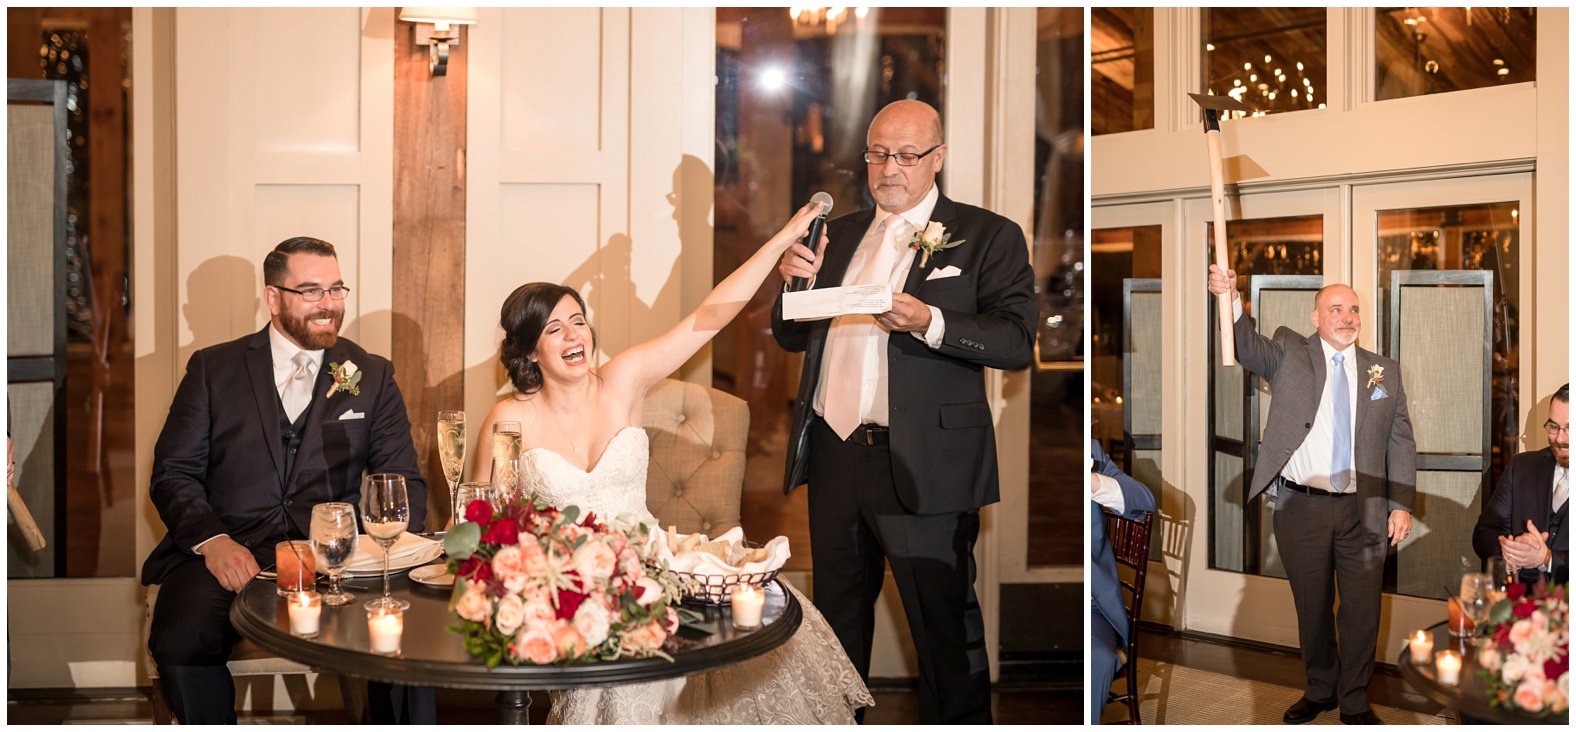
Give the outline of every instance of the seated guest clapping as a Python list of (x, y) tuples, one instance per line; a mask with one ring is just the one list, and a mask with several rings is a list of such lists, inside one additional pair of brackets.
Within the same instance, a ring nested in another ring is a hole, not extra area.
[(1124, 663), (1132, 660), (1118, 658), (1117, 651), (1127, 645), (1129, 628), (1113, 550), (1106, 536), (1102, 505), (1127, 519), (1138, 520), (1155, 510), (1155, 500), (1149, 489), (1116, 466), (1104, 452), (1097, 441), (1091, 441), (1091, 466), (1090, 546), (1091, 636), (1090, 721), (1098, 724), (1113, 679)]
[(1497, 487), (1482, 503), (1481, 513), (1473, 534), (1474, 551), (1483, 559), (1499, 555), (1521, 581), (1533, 583), (1543, 575), (1560, 584), (1568, 581), (1568, 540), (1565, 530), (1568, 515), (1569, 471), (1569, 387), (1566, 383), (1551, 397), (1548, 420), (1544, 423), (1550, 445), (1546, 449), (1517, 454), (1505, 469)]
[[(326, 502), (358, 503), (363, 471), (397, 473), (406, 477), (410, 507), (409, 531), (422, 530), (427, 490), (417, 464), (405, 408), (389, 362), (338, 336), (347, 291), (331, 244), (300, 236), (281, 243), (264, 259), (265, 297), (271, 313), (270, 324), (257, 333), (197, 351), (191, 358), (155, 447), (150, 496), (168, 532), (143, 564), (142, 583), (160, 585), (148, 643), (173, 710), (182, 724), (235, 723), (235, 690), (225, 662), (239, 637), (227, 618), (234, 597), (261, 569), (273, 565), (275, 543), (288, 539), (306, 539), (313, 505)], [(435, 722), (435, 702), (431, 689), (411, 690), (372, 682), (369, 686), (369, 707), (375, 721)], [(361, 373), (355, 388), (332, 388), (335, 370)]]

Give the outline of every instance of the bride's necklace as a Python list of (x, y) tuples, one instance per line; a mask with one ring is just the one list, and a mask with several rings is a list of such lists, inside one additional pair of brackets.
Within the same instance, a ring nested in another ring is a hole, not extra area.
[(574, 453), (578, 454), (578, 445), (568, 435), (553, 409), (544, 402), (541, 409), (548, 412), (550, 417), (554, 422), (560, 433), (570, 445)]

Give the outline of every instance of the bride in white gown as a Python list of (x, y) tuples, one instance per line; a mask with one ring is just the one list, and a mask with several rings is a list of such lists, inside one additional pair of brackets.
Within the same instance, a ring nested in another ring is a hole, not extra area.
[[(494, 421), (520, 422), (522, 433), (522, 489), (558, 506), (575, 505), (609, 518), (625, 513), (649, 516), (644, 497), (650, 445), (640, 422), (646, 390), (683, 364), (740, 311), (774, 267), (784, 250), (805, 233), (818, 208), (810, 203), (708, 296), (697, 310), (660, 337), (628, 349), (598, 368), (590, 364), (596, 343), (580, 296), (572, 289), (548, 283), (528, 283), (511, 294), (502, 307), (501, 324), (506, 334), (500, 353), (517, 393), (493, 407), (476, 434), (489, 435)], [(551, 722), (570, 724), (779, 724), (854, 723), (854, 709), (875, 703), (837, 639), (815, 606), (790, 586), (803, 608), (803, 621), (793, 638), (770, 653), (718, 671), (668, 681), (552, 693)], [(473, 472), (490, 467), (491, 440), (479, 440)]]

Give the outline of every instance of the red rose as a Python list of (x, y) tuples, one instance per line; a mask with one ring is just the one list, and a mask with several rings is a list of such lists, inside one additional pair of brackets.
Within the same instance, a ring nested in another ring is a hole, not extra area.
[(557, 618), (564, 620), (571, 620), (582, 603), (587, 599), (587, 594), (561, 589), (558, 593), (558, 609)]
[(481, 538), (481, 542), (503, 545), (514, 545), (518, 543), (519, 528), (514, 522), (505, 520), (494, 522), (487, 530)]
[(1506, 592), (1507, 599), (1513, 602), (1519, 600), (1526, 595), (1528, 589), (1526, 585), (1522, 583), (1515, 583), (1508, 586)]
[(464, 514), (467, 521), (480, 524), (484, 524), (490, 522), (493, 516), (493, 509), (489, 502), (485, 500), (473, 500), (466, 508)]
[(1568, 669), (1569, 661), (1568, 656), (1545, 661), (1544, 666), (1544, 675), (1546, 679), (1555, 680), (1559, 679)]
[(1512, 608), (1513, 615), (1519, 618), (1525, 619), (1530, 617), (1536, 609), (1535, 603), (1528, 601), (1515, 603)]
[(598, 528), (599, 523), (596, 519), (596, 514), (593, 512), (588, 512), (584, 518), (579, 522), (582, 527), (589, 528)]

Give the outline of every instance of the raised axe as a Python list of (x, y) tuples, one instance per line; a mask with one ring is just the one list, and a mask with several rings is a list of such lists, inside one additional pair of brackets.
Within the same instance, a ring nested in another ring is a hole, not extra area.
[[(1226, 220), (1224, 189), (1223, 156), (1219, 122), (1221, 111), (1254, 112), (1253, 108), (1232, 97), (1190, 93), (1190, 97), (1204, 110), (1204, 128), (1209, 156), (1211, 196), (1214, 220), (1214, 248), (1215, 262), (1222, 274), (1228, 271), (1228, 243), (1225, 224)], [(1229, 292), (1218, 296), (1217, 304), (1222, 352), (1222, 364), (1229, 367), (1235, 365), (1234, 332), (1232, 297)]]

